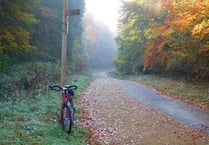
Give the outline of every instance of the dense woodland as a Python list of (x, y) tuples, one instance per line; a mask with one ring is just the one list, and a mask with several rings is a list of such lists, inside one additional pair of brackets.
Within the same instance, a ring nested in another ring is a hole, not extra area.
[[(62, 34), (62, 23), (63, 1), (57, 0), (0, 0), (0, 73), (1, 77), (0, 82), (0, 99), (11, 98), (8, 96), (23, 96), (22, 92), (25, 92), (27, 96), (36, 96), (40, 90), (46, 90), (48, 85), (52, 83), (59, 83), (60, 75), (61, 44)], [(69, 9), (81, 9), (81, 12), (79, 16), (71, 16), (69, 20), (69, 30), (67, 44), (67, 63), (68, 67), (67, 71), (67, 75), (70, 76), (77, 73), (85, 73), (89, 67), (94, 68), (101, 68), (108, 67), (113, 65), (112, 60), (116, 50), (116, 45), (113, 34), (107, 26), (101, 22), (95, 21), (93, 16), (88, 14), (84, 16), (85, 10), (85, 0), (69, 0)]]
[[(4, 71), (13, 64), (31, 61), (55, 61), (60, 59), (61, 44), (62, 8), (62, 1), (58, 0), (40, 0), (36, 1), (30, 0), (10, 0), (12, 1), (4, 0), (0, 0), (0, 21), (1, 19), (0, 28), (0, 70)], [(70, 28), (71, 32), (68, 38), (70, 42), (68, 44), (69, 51), (76, 51), (72, 49), (80, 48), (82, 37), (82, 29), (83, 31), (81, 20), (83, 13), (81, 15), (76, 17), (72, 17), (70, 23)], [(83, 12), (84, 8), (84, 1), (82, 0), (79, 1), (71, 0), (68, 5), (80, 8)], [(72, 58), (76, 58), (78, 54), (74, 53), (69, 53), (74, 55), (69, 58), (72, 64)], [(70, 35), (73, 33), (75, 35)]]
[(137, 73), (142, 71), (150, 73), (150, 72), (159, 73), (165, 72), (177, 76), (185, 76), (189, 79), (209, 81), (209, 8), (208, 10), (209, 0), (189, 0), (185, 1), (157, 0), (134, 0), (130, 2), (124, 2), (120, 14), (119, 33), (117, 38), (117, 42), (119, 46), (119, 51), (114, 61), (115, 64), (118, 70), (124, 74)]
[[(130, 2), (124, 1), (121, 8), (118, 29), (118, 35), (116, 39), (119, 50), (113, 61), (117, 69), (124, 74), (137, 74), (141, 72), (150, 73), (167, 73), (177, 77), (183, 76), (188, 79), (209, 81), (209, 8), (208, 10), (209, 2), (205, 0), (171, 1), (169, 0), (134, 0)], [(60, 72), (60, 65), (62, 22), (62, 11), (63, 1), (57, 0), (0, 0), (0, 73), (1, 77), (0, 82), (1, 97), (7, 96), (11, 95), (12, 90), (31, 90), (35, 94), (39, 85), (47, 86), (51, 82), (59, 80)], [(81, 15), (70, 17), (70, 25), (68, 37), (68, 73), (81, 73), (86, 71), (87, 67), (106, 67), (111, 66), (111, 61), (116, 50), (116, 45), (113, 40), (113, 36), (107, 26), (97, 21), (90, 14), (84, 17), (85, 5), (84, 0), (69, 0), (69, 5), (70, 9), (78, 8), (81, 9)]]
[[(25, 90), (27, 94), (28, 92), (33, 93), (33, 96), (38, 93), (40, 86), (45, 87), (51, 82), (55, 82), (59, 81), (60, 71), (60, 59), (61, 55), (62, 17), (63, 1), (57, 0), (0, 0), (0, 72), (1, 77), (0, 82), (0, 98), (4, 98), (8, 96), (19, 95), (21, 96), (21, 92)], [(83, 26), (82, 19), (84, 11), (84, 0), (69, 0), (69, 8), (76, 8), (81, 10), (81, 14), (78, 16), (72, 16), (70, 19), (70, 32), (68, 35), (68, 73), (79, 72), (84, 72), (86, 64), (82, 52), (83, 46), (82, 42), (83, 36)], [(19, 92), (13, 91), (15, 90), (19, 90)]]

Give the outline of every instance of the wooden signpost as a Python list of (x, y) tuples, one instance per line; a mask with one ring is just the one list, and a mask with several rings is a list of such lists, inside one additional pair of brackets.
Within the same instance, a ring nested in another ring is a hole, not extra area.
[(69, 10), (68, 7), (68, 0), (64, 0), (63, 5), (63, 13), (62, 30), (62, 43), (61, 60), (61, 85), (64, 86), (66, 81), (66, 68), (67, 62), (66, 64), (67, 58), (67, 42), (68, 26), (68, 17), (72, 16), (73, 15), (78, 15), (80, 14), (80, 10), (78, 9)]

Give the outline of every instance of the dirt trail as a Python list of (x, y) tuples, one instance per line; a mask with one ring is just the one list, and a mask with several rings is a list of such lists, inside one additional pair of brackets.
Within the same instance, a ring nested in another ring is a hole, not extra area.
[(206, 136), (196, 131), (173, 120), (167, 116), (160, 112), (152, 108), (146, 106), (135, 99), (129, 96), (126, 91), (117, 84), (114, 79), (104, 77), (100, 77), (93, 81), (89, 87), (84, 93), (79, 102), (80, 106), (84, 109), (85, 116), (83, 120), (80, 120), (80, 124), (87, 127), (92, 131), (93, 135), (89, 140), (89, 144), (96, 144), (91, 142), (93, 138), (97, 140), (100, 144), (113, 145), (179, 145), (209, 145), (209, 136)]

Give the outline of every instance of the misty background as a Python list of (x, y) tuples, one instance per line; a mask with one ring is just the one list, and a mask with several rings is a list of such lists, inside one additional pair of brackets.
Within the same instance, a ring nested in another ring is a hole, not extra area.
[(119, 1), (117, 0), (111, 1), (107, 0), (105, 1), (99, 0), (101, 1), (86, 0), (85, 6), (85, 10), (84, 19), (83, 17), (85, 31), (84, 34), (84, 47), (88, 62), (88, 67), (93, 69), (97, 68), (101, 69), (113, 67), (113, 60), (116, 54), (117, 49), (117, 45), (115, 39), (117, 35), (117, 25), (119, 9)]
[(108, 26), (106, 25), (101, 21), (95, 20), (94, 16), (91, 14), (89, 13), (85, 15), (84, 19), (85, 23), (84, 46), (86, 53), (88, 62), (88, 66), (91, 68), (108, 68), (113, 67), (113, 59), (116, 53), (117, 49), (117, 45), (115, 41), (115, 36)]

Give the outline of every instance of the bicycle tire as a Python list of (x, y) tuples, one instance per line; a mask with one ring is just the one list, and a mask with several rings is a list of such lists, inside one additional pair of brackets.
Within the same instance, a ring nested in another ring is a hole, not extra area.
[(70, 104), (68, 105), (67, 103), (66, 106), (65, 104), (62, 112), (62, 116), (61, 121), (62, 119), (62, 124), (61, 124), (64, 131), (68, 133), (70, 133), (72, 129), (74, 117), (74, 113), (72, 108)]

